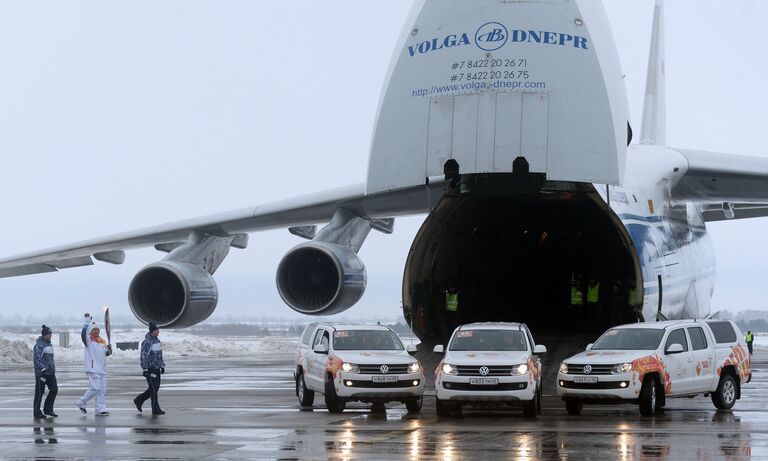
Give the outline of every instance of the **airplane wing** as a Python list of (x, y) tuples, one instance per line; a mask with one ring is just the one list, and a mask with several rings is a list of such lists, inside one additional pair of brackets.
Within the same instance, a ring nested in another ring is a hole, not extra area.
[(687, 171), (672, 191), (673, 199), (688, 200), (704, 203), (704, 218), (707, 222), (768, 216), (768, 158), (746, 156), (687, 150), (676, 150), (686, 159), (688, 166)]
[[(93, 265), (95, 260), (115, 264), (123, 264), (125, 257), (124, 250), (154, 245), (158, 250), (168, 251), (187, 239), (191, 232), (198, 231), (217, 236), (231, 236), (256, 231), (310, 225), (329, 221), (337, 208), (346, 209), (371, 222), (374, 229), (378, 220), (399, 216), (427, 213), (444, 193), (444, 181), (428, 181), (427, 185), (365, 195), (365, 184), (359, 184), (292, 199), (265, 204), (228, 212), (185, 220), (94, 239), (0, 259), (0, 278), (50, 272), (68, 268)], [(243, 248), (247, 245), (247, 238), (233, 239), (232, 246)]]

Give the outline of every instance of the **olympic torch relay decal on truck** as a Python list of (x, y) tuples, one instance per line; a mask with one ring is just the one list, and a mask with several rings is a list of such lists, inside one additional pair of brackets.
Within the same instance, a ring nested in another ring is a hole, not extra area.
[[(749, 356), (744, 347), (738, 343), (741, 333), (735, 323), (728, 321), (678, 320), (663, 322), (624, 325), (612, 328), (599, 337), (595, 343), (588, 346), (588, 350), (567, 359), (560, 365), (557, 383), (557, 393), (564, 401), (569, 414), (578, 415), (588, 403), (637, 403), (643, 416), (651, 416), (665, 405), (667, 398), (708, 395), (717, 409), (730, 409), (741, 396), (741, 386), (751, 380)], [(713, 362), (722, 364), (716, 371), (712, 366)]]
[[(634, 372), (632, 376), (633, 382), (639, 381), (641, 384), (646, 374), (655, 373), (663, 379), (665, 393), (669, 394), (672, 390), (672, 380), (670, 376), (666, 371), (663, 360), (656, 355), (654, 355), (634, 360), (632, 363), (632, 368)], [(640, 391), (638, 387), (636, 393), (638, 396)]]
[(730, 366), (735, 367), (741, 380), (746, 380), (751, 374), (751, 361), (749, 354), (744, 346), (738, 345), (731, 348), (732, 351), (728, 358), (724, 361), (722, 366), (717, 369), (717, 375), (720, 376), (723, 370)]

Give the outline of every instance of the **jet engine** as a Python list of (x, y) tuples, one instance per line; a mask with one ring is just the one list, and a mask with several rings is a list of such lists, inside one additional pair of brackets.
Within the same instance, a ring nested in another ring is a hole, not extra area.
[(278, 266), (276, 280), (279, 293), (284, 302), (295, 311), (308, 315), (330, 315), (342, 312), (356, 303), (362, 296), (365, 290), (367, 277), (365, 268), (355, 251), (341, 245), (319, 241), (313, 241), (296, 246), (283, 258)]
[(211, 275), (201, 267), (189, 263), (173, 261), (163, 261), (146, 266), (133, 279), (129, 288), (129, 305), (135, 316), (144, 323), (155, 322), (159, 327), (176, 328), (189, 327), (205, 320), (213, 313), (218, 301), (218, 292), (216, 284)]

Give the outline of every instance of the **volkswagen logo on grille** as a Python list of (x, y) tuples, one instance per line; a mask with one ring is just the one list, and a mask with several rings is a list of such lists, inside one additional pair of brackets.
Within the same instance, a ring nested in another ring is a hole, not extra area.
[(487, 376), (490, 372), (489, 368), (486, 366), (482, 366), (479, 370), (479, 374), (482, 376)]
[(383, 374), (387, 374), (389, 371), (389, 367), (386, 365), (382, 365), (380, 368), (381, 373)]
[(585, 365), (583, 369), (584, 374), (590, 374), (592, 371), (592, 366), (590, 365)]

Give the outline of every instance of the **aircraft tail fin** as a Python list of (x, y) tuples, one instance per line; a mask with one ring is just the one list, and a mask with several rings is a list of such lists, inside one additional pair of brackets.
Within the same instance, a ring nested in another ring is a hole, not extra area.
[(646, 87), (644, 113), (641, 137), (641, 144), (660, 145), (666, 145), (666, 74), (664, 16), (664, 0), (656, 0), (653, 30)]

